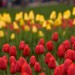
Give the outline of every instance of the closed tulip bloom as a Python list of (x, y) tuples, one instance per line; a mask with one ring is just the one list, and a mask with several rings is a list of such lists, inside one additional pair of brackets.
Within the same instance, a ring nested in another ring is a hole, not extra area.
[(2, 57), (0, 59), (0, 70), (6, 70), (7, 66), (6, 60)]
[(25, 56), (29, 56), (30, 54), (30, 47), (26, 44), (23, 51), (23, 55)]
[(35, 73), (36, 72), (40, 72), (41, 71), (41, 67), (39, 62), (36, 62), (34, 66)]
[(16, 58), (14, 56), (10, 56), (9, 60), (10, 62), (10, 64), (15, 63), (16, 65)]
[(24, 72), (25, 73), (21, 73), (21, 75), (30, 75), (28, 73)]
[(75, 51), (74, 51), (70, 49), (66, 51), (65, 55), (65, 59), (72, 59), (70, 60), (75, 61)]
[(4, 55), (3, 58), (5, 59), (6, 63), (8, 63), (8, 59), (7, 56)]
[(58, 48), (57, 54), (60, 58), (64, 57), (65, 51), (64, 45), (60, 45)]
[(70, 66), (72, 64), (72, 60), (68, 59), (66, 59), (64, 63), (64, 67), (63, 65), (64, 69), (64, 72), (67, 73)]
[(45, 56), (45, 60), (44, 60), (47, 65), (49, 61), (49, 60), (52, 56), (52, 54), (48, 52)]
[(46, 47), (48, 51), (52, 51), (54, 49), (54, 45), (53, 45), (52, 41), (48, 41), (46, 44)]
[(20, 50), (24, 50), (25, 42), (23, 41), (21, 41), (19, 45), (19, 48)]
[(14, 63), (13, 62), (10, 66), (10, 73), (12, 74), (16, 74), (16, 64)]
[(22, 64), (21, 73), (27, 73), (28, 75), (32, 75), (32, 70), (29, 64), (25, 63), (23, 65)]
[(72, 45), (75, 41), (75, 37), (73, 36), (71, 36), (70, 41), (70, 42)]
[(37, 45), (35, 49), (36, 54), (43, 54), (45, 50), (43, 45)]
[(41, 72), (40, 75), (47, 75), (43, 72)]
[(15, 46), (11, 46), (9, 54), (11, 55), (9, 56), (15, 56), (15, 58), (17, 54), (16, 47)]
[(75, 65), (73, 64), (71, 64), (68, 70), (68, 75), (75, 75)]
[(43, 47), (45, 43), (43, 38), (41, 38), (38, 43), (39, 45), (43, 45)]
[(56, 41), (57, 43), (58, 40), (58, 36), (59, 38), (58, 32), (54, 32), (52, 36), (52, 40)]
[(48, 63), (48, 67), (51, 69), (57, 68), (56, 67), (56, 61), (54, 57), (51, 57)]
[(35, 56), (34, 55), (30, 57), (30, 65), (34, 66), (35, 62), (37, 61)]
[(67, 40), (66, 39), (63, 43), (65, 50), (71, 49), (70, 48), (70, 42)]
[(75, 51), (75, 41), (72, 46)]
[(6, 43), (6, 44), (3, 45), (2, 50), (4, 52), (9, 53), (10, 49), (10, 45)]
[(54, 71), (54, 75), (62, 75), (62, 73), (60, 67), (58, 67), (60, 66), (56, 67)]

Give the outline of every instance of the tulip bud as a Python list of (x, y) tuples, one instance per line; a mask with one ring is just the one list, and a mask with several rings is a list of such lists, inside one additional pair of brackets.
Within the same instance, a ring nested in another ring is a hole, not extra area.
[(59, 37), (57, 32), (54, 32), (52, 36), (52, 40), (53, 40), (57, 42), (58, 41), (58, 37)]
[(70, 42), (72, 45), (75, 41), (75, 37), (73, 36), (71, 36), (70, 41)]
[(47, 75), (43, 72), (41, 72), (40, 75)]
[(48, 41), (46, 44), (46, 47), (48, 51), (52, 51), (54, 48), (52, 41)]
[(6, 63), (8, 63), (8, 59), (4, 54), (3, 58), (5, 59)]
[(36, 62), (34, 66), (35, 73), (36, 72), (40, 72), (41, 71), (41, 67), (39, 63), (40, 62)]

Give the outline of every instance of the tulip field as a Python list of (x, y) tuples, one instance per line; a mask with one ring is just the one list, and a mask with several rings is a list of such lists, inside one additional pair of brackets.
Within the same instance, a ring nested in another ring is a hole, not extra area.
[[(36, 13), (32, 10), (26, 12), (20, 11), (21, 12), (16, 12), (15, 14), (11, 16), (11, 13), (7, 12), (3, 12), (3, 10), (0, 14), (0, 75), (75, 75), (75, 7), (73, 7), (70, 9), (67, 8), (67, 9), (60, 12), (53, 10), (51, 11), (49, 16), (47, 15), (47, 11), (45, 11), (47, 16), (46, 18), (45, 13), (44, 14), (40, 13)], [(10, 11), (13, 12), (13, 11), (14, 10)]]

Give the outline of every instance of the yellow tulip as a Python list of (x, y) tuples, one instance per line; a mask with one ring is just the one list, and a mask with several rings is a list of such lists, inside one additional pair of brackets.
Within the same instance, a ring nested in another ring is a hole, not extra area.
[(58, 18), (57, 18), (54, 23), (55, 26), (60, 26), (62, 24), (62, 20)]
[(23, 12), (20, 12), (16, 14), (15, 20), (18, 21), (23, 18)]
[(75, 7), (73, 7), (72, 15), (75, 16)]
[(65, 19), (69, 19), (71, 15), (71, 11), (69, 10), (65, 11), (63, 14), (63, 18)]
[(43, 15), (40, 15), (39, 21), (41, 22), (45, 21), (45, 19)]
[(3, 38), (4, 37), (4, 33), (1, 29), (0, 31), (0, 38)]
[(25, 24), (23, 19), (20, 20), (20, 25), (23, 26)]
[(38, 35), (40, 36), (38, 37), (43, 37), (44, 35), (45, 34), (41, 31), (39, 31)]
[(19, 29), (19, 27), (17, 23), (15, 22), (13, 22), (13, 26), (15, 30)]
[(43, 28), (45, 28), (47, 24), (45, 20), (42, 25)]
[(36, 26), (33, 26), (32, 28), (32, 32), (35, 33), (37, 32), (37, 30)]
[(56, 11), (52, 11), (51, 16), (50, 14), (50, 19), (56, 19)]
[(25, 21), (29, 20), (29, 17), (27, 13), (24, 14), (24, 19)]
[(25, 25), (24, 28), (25, 31), (29, 31), (30, 29), (28, 25)]
[(29, 13), (29, 18), (30, 20), (34, 19), (34, 13), (35, 12), (31, 11)]
[(15, 33), (12, 33), (10, 37), (11, 40), (14, 40), (15, 38)]
[(6, 25), (6, 23), (4, 21), (0, 20), (0, 28), (7, 26)]
[(35, 18), (36, 21), (39, 21), (40, 19), (40, 14), (37, 14)]
[(57, 18), (62, 19), (63, 17), (61, 11), (60, 13), (59, 11), (58, 16)]
[(47, 25), (46, 26), (46, 30), (51, 30), (51, 26), (49, 24)]
[(49, 20), (47, 21), (51, 24), (49, 25), (53, 25), (54, 23), (54, 21), (53, 20)]
[(73, 25), (75, 25), (75, 18), (73, 21)]

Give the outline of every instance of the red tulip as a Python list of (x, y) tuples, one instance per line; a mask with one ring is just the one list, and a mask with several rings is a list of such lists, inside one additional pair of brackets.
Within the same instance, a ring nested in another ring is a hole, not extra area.
[(25, 72), (20, 75), (29, 75), (29, 74)]
[(10, 73), (12, 74), (16, 74), (17, 70), (16, 72), (16, 64), (14, 63), (13, 62), (10, 66)]
[(44, 43), (45, 43), (43, 38), (41, 38), (38, 43), (38, 45), (43, 45), (44, 47)]
[(33, 67), (36, 61), (37, 61), (35, 56), (34, 55), (30, 57), (30, 63)]
[(60, 45), (58, 48), (57, 54), (60, 58), (64, 57), (65, 51), (64, 45)]
[(26, 44), (23, 51), (23, 55), (25, 56), (29, 56), (30, 54), (30, 49), (28, 45)]
[(75, 61), (75, 51), (74, 51), (70, 49), (66, 51), (65, 55), (65, 59), (72, 59), (70, 60)]
[(3, 58), (5, 59), (6, 63), (8, 63), (8, 59), (4, 54)]
[(52, 41), (48, 41), (46, 44), (46, 47), (48, 51), (52, 51), (54, 48)]
[(43, 45), (37, 45), (35, 49), (36, 54), (43, 54), (45, 50)]
[(35, 73), (36, 72), (40, 72), (41, 71), (41, 67), (39, 62), (36, 62), (34, 66)]
[(57, 43), (58, 40), (58, 36), (59, 38), (58, 32), (54, 32), (52, 36), (52, 40), (56, 41)]
[(10, 53), (9, 51), (10, 56), (16, 56), (17, 53), (15, 45), (14, 47), (13, 45), (10, 49)]
[(64, 72), (67, 73), (69, 68), (72, 63), (73, 62), (69, 59), (66, 59), (64, 63)]
[(47, 75), (43, 72), (41, 72), (40, 75)]
[(19, 45), (19, 48), (20, 50), (24, 50), (25, 42), (23, 41), (21, 41)]
[(63, 43), (65, 50), (71, 49), (70, 48), (70, 42), (67, 40), (66, 39)]
[(11, 56), (9, 60), (11, 65), (13, 63), (16, 64), (16, 58), (13, 56)]
[(75, 37), (73, 36), (71, 36), (70, 41), (70, 42), (72, 45), (75, 41)]
[(48, 67), (51, 69), (57, 68), (56, 67), (56, 61), (54, 57), (51, 57), (48, 63)]
[(72, 46), (75, 51), (75, 41)]
[(5, 52), (9, 53), (10, 49), (10, 45), (6, 43), (6, 44), (3, 45), (2, 50), (4, 52)]
[(30, 65), (26, 63), (25, 62), (22, 66), (21, 73), (26, 73), (30, 75), (32, 75), (32, 71)]
[(45, 57), (45, 63), (48, 64), (49, 60), (52, 56), (52, 54), (48, 52)]
[(75, 65), (73, 64), (71, 64), (68, 70), (68, 75), (75, 75)]
[(0, 70), (6, 70), (7, 66), (6, 60), (2, 57), (0, 59)]
[(60, 66), (56, 67), (54, 71), (54, 75), (62, 75), (62, 73), (60, 67), (58, 67)]

